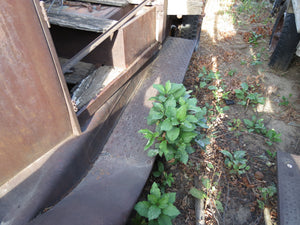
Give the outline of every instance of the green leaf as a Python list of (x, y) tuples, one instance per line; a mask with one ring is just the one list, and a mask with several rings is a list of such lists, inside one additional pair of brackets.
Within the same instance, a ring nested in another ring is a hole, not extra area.
[(159, 200), (159, 198), (153, 194), (148, 194), (147, 197), (148, 201), (153, 205), (156, 205)]
[(208, 89), (211, 90), (217, 90), (217, 87), (215, 86), (209, 86)]
[(154, 108), (151, 108), (149, 114), (147, 118), (147, 123), (148, 125), (152, 125), (154, 123), (158, 120), (162, 118), (163, 118), (164, 114), (161, 112), (156, 111)]
[(143, 202), (139, 202), (135, 205), (134, 209), (138, 212), (138, 214), (144, 217), (148, 217), (148, 212), (150, 205), (150, 203), (146, 201), (141, 201)]
[(161, 197), (161, 193), (159, 188), (156, 182), (155, 181), (152, 185), (150, 192), (150, 194), (151, 194), (155, 195), (158, 199), (159, 198)]
[(198, 122), (198, 119), (193, 115), (187, 115), (186, 120), (192, 123), (194, 123)]
[(138, 132), (144, 134), (144, 137), (148, 139), (148, 141), (145, 147), (144, 146), (144, 150), (146, 150), (152, 146), (155, 141), (155, 138), (158, 137), (159, 134), (157, 132), (153, 133), (153, 132), (147, 129), (141, 129), (143, 130), (139, 130)]
[(180, 131), (180, 129), (176, 127), (173, 127), (172, 129), (166, 132), (167, 136), (167, 137), (170, 141), (174, 141), (178, 138)]
[(176, 108), (174, 107), (168, 106), (167, 108), (166, 106), (166, 110), (165, 114), (167, 117), (172, 119), (176, 117)]
[(190, 189), (189, 193), (194, 197), (201, 200), (206, 198), (207, 197), (205, 193), (204, 192), (197, 189), (193, 187), (193, 188)]
[(213, 164), (209, 162), (208, 165), (207, 163), (208, 168), (213, 169), (214, 169), (214, 168)]
[(223, 205), (222, 204), (219, 200), (215, 200), (215, 204), (217, 209), (222, 212), (224, 211)]
[(164, 167), (163, 163), (159, 161), (158, 164), (158, 169), (161, 173), (162, 172), (164, 171)]
[(177, 99), (180, 97), (185, 95), (186, 91), (185, 87), (182, 85), (182, 86), (178, 91), (173, 93), (173, 94), (176, 100)]
[(207, 190), (209, 190), (211, 186), (210, 181), (210, 179), (208, 178), (202, 178), (201, 181), (202, 179), (202, 183)]
[(175, 202), (176, 198), (176, 193), (171, 192), (173, 193), (167, 193), (166, 195), (168, 196), (169, 202), (169, 203), (173, 204)]
[(165, 96), (161, 95), (158, 96), (158, 101), (162, 102), (162, 103), (166, 101), (167, 99)]
[(188, 161), (189, 157), (189, 156), (186, 151), (181, 151), (180, 154), (180, 161), (184, 164), (186, 165)]
[(187, 144), (191, 142), (193, 139), (194, 138), (198, 135), (197, 134), (193, 132), (183, 132), (181, 136), (183, 139), (184, 143), (188, 143)]
[(194, 131), (196, 127), (195, 126), (195, 125), (191, 123), (186, 120), (185, 120), (181, 126), (181, 129), (184, 131)]
[(243, 158), (246, 154), (246, 152), (244, 151), (236, 151), (234, 152), (234, 156), (236, 159), (240, 159)]
[(203, 88), (207, 85), (206, 82), (200, 82), (200, 88)]
[(222, 150), (221, 153), (230, 158), (231, 161), (233, 161), (233, 157), (231, 153), (225, 150)]
[(241, 86), (244, 90), (248, 90), (249, 87), (247, 83), (242, 83)]
[(155, 171), (151, 174), (155, 177), (160, 177), (161, 173), (160, 171)]
[(186, 119), (187, 111), (187, 105), (183, 105), (177, 110), (176, 114), (176, 118), (180, 121), (182, 122)]
[(172, 83), (171, 84), (171, 91), (170, 89), (169, 94), (174, 94), (172, 93), (178, 92), (178, 90), (182, 89), (183, 85), (182, 84)]
[(172, 225), (172, 222), (170, 217), (166, 215), (160, 215), (158, 219), (158, 224), (161, 225)]
[(166, 155), (168, 154), (167, 141), (166, 140), (162, 141), (159, 145), (159, 149), (162, 150), (160, 151)]
[(164, 112), (164, 107), (162, 103), (154, 102), (152, 103), (154, 108), (155, 108), (155, 110), (162, 112)]
[(171, 107), (175, 108), (176, 106), (176, 99), (175, 101), (174, 97), (171, 97), (167, 99), (164, 104), (165, 106), (165, 108), (170, 107)]
[(207, 122), (205, 122), (201, 120), (196, 124), (202, 128), (209, 128), (206, 123)]
[(153, 220), (158, 218), (161, 213), (161, 209), (157, 206), (156, 205), (152, 205), (152, 207), (151, 205), (148, 211), (148, 220)]
[(154, 157), (160, 152), (156, 149), (152, 149), (148, 151), (147, 155), (150, 157)]
[(159, 200), (158, 204), (159, 202), (159, 208), (163, 209), (167, 207), (169, 204), (169, 196), (167, 195), (163, 195), (163, 197)]
[(253, 121), (246, 119), (244, 119), (244, 122), (248, 128), (250, 128), (254, 127), (255, 123)]
[(174, 205), (170, 204), (169, 203), (168, 208), (167, 206), (164, 210), (163, 208), (163, 214), (167, 215), (171, 217), (175, 217), (179, 215), (180, 213), (179, 211)]
[(161, 125), (161, 130), (164, 131), (168, 131), (172, 129), (173, 127), (171, 121), (171, 120), (172, 119), (168, 118), (164, 120)]
[(159, 93), (164, 94), (166, 93), (165, 90), (164, 86), (160, 84), (153, 84), (153, 87), (159, 91)]
[(170, 80), (168, 80), (165, 85), (165, 90), (167, 95), (171, 89), (171, 84)]

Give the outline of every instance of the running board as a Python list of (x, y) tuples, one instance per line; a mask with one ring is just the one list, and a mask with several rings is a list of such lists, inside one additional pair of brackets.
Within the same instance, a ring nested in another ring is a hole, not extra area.
[(300, 156), (291, 154), (285, 152), (277, 151), (277, 160), (278, 180), (279, 212), (279, 220), (281, 225), (294, 224), (299, 224), (300, 218), (300, 160)]
[(100, 155), (87, 175), (65, 198), (49, 210), (36, 218), (29, 224), (34, 225), (51, 225), (55, 224), (66, 225), (80, 225), (84, 224), (95, 225), (120, 225), (125, 224), (145, 184), (152, 169), (154, 159), (148, 157), (144, 149), (146, 141), (138, 132), (140, 129), (147, 128), (146, 119), (152, 104), (148, 99), (152, 96), (156, 96), (157, 92), (153, 87), (153, 84), (158, 83), (163, 84), (168, 80), (178, 83), (182, 82), (195, 46), (196, 41), (169, 37), (164, 44), (162, 49), (157, 58), (136, 76), (141, 78), (142, 82), (136, 90), (133, 97), (124, 110), (119, 120), (111, 134)]

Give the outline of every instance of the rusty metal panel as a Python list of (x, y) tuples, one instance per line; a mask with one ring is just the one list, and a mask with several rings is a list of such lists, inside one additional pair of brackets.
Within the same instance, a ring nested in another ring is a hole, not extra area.
[(0, 5), (0, 90), (0, 108), (1, 112), (0, 123), (0, 185), (6, 181), (39, 157), (46, 152), (61, 142), (73, 133), (70, 117), (66, 103), (65, 96), (59, 79), (39, 20), (32, 1), (18, 1), (18, 3), (8, 0), (1, 0)]
[[(156, 12), (155, 7), (145, 7), (143, 12), (142, 12), (137, 16), (124, 25), (124, 27), (120, 30), (123, 34), (125, 68), (131, 65), (136, 58), (152, 44), (156, 42)], [(113, 53), (118, 51), (118, 46), (114, 46)], [(115, 60), (114, 65), (119, 61)], [(117, 65), (120, 66), (122, 65)]]

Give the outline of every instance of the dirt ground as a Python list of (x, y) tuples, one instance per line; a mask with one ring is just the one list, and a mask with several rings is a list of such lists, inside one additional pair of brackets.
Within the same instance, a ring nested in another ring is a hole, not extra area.
[[(208, 127), (205, 131), (210, 139), (210, 143), (205, 150), (196, 147), (197, 151), (191, 155), (187, 165), (181, 164), (174, 165), (164, 162), (166, 173), (172, 173), (175, 180), (171, 188), (167, 188), (167, 192), (176, 192), (176, 206), (182, 213), (173, 220), (174, 225), (188, 225), (201, 224), (195, 217), (205, 215), (205, 224), (222, 224), (235, 225), (265, 224), (264, 213), (264, 207), (268, 211), (272, 224), (278, 224), (277, 194), (264, 196), (262, 192), (263, 188), (276, 187), (277, 183), (276, 158), (276, 151), (284, 151), (300, 155), (300, 58), (296, 58), (287, 72), (274, 71), (268, 67), (269, 56), (268, 45), (274, 19), (270, 18), (271, 4), (267, 1), (261, 1), (207, 0), (203, 18), (199, 48), (194, 54), (185, 78), (184, 84), (199, 101), (199, 106), (208, 108)], [(245, 174), (231, 174), (224, 162), (226, 158), (221, 152), (223, 149), (229, 152), (240, 151), (246, 151), (247, 165), (251, 167)], [(281, 142), (273, 142), (271, 146), (266, 143), (267, 139), (264, 135), (250, 131), (244, 123), (244, 119), (251, 119), (253, 115), (258, 119), (263, 119), (263, 124), (267, 130), (273, 129), (280, 134)], [(212, 80), (210, 84), (219, 87), (223, 85), (223, 93), (227, 93), (229, 103), (222, 98), (218, 100), (207, 86), (203, 88), (199, 87), (203, 78), (199, 77), (199, 73), (203, 73), (203, 66), (207, 71), (220, 72), (221, 79)], [(256, 92), (265, 98), (265, 104), (248, 104), (244, 106), (237, 103), (241, 100), (236, 98), (234, 90), (240, 88), (243, 81), (249, 85), (249, 92)], [(194, 187), (205, 193), (206, 197), (202, 201), (204, 205), (195, 211), (195, 204), (199, 202), (189, 192)], [(148, 184), (145, 188), (145, 192), (149, 192), (150, 186), (158, 178), (150, 177)], [(228, 106), (228, 110), (221, 112), (216, 111), (216, 106), (223, 108)], [(209, 185), (205, 186), (203, 180), (209, 181)], [(263, 207), (258, 203), (263, 202)]]

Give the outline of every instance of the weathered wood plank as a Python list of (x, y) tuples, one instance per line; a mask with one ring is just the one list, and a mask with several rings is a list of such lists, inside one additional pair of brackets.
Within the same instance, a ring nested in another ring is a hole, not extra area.
[(98, 95), (100, 91), (116, 78), (117, 76), (121, 74), (122, 70), (122, 69), (115, 68), (108, 66), (103, 66), (98, 68), (98, 69), (94, 71), (84, 79), (82, 81), (76, 90), (73, 92), (72, 99), (75, 103), (79, 110), (81, 108)]
[(73, 11), (67, 10), (71, 7), (65, 6), (61, 7), (52, 7), (50, 11), (48, 13), (49, 23), (65, 27), (76, 29), (88, 31), (102, 33), (100, 32), (105, 32), (110, 27), (117, 22), (116, 20), (112, 20), (96, 16), (96, 15), (92, 13), (88, 14), (79, 13), (74, 10)]
[(181, 1), (175, 0), (168, 0), (168, 10), (167, 14), (170, 15), (201, 15), (202, 11), (203, 3), (201, 0), (179, 0)]
[[(96, 66), (90, 63), (82, 62), (80, 61), (72, 68), (70, 73), (63, 74), (67, 83), (74, 84), (80, 83), (83, 79), (87, 77), (92, 71), (96, 69)], [(68, 61), (68, 59), (59, 57), (59, 61), (61, 65), (62, 65)]]
[(129, 4), (127, 0), (81, 0), (79, 1), (86, 2), (95, 3), (108, 5), (117, 6), (121, 6), (121, 7), (125, 6)]

